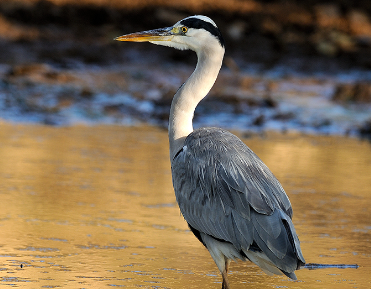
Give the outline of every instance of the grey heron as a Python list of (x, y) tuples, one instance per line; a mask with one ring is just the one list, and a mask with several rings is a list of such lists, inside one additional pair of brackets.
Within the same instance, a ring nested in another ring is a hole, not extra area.
[(181, 20), (171, 27), (152, 30), (129, 34), (114, 38), (120, 41), (149, 42), (160, 45), (173, 47), (181, 50), (190, 49), (196, 52), (198, 60), (195, 70), (185, 83), (178, 89), (172, 101), (169, 120), (169, 133), (170, 155), (173, 185), (180, 210), (190, 229), (197, 238), (209, 251), (222, 275), (222, 288), (230, 288), (227, 276), (228, 267), (231, 260), (249, 260), (256, 264), (268, 275), (283, 274), (292, 279), (296, 279), (295, 271), (305, 264), (300, 245), (292, 220), (292, 208), (289, 200), (280, 183), (264, 163), (238, 137), (223, 129), (211, 127), (193, 130), (192, 120), (196, 106), (210, 91), (220, 71), (225, 50), (222, 36), (214, 21), (205, 16), (195, 15)]

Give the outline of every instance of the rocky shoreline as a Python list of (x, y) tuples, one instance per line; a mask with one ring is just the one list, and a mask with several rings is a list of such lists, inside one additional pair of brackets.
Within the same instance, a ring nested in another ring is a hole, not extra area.
[[(6, 121), (46, 123), (52, 125), (69, 125), (77, 123), (118, 123), (122, 124), (147, 123), (166, 126), (171, 97), (192, 71), (196, 61), (192, 52), (182, 52), (146, 44), (131, 44), (116, 43), (111, 39), (124, 33), (170, 25), (177, 19), (196, 11), (163, 6), (153, 6), (129, 10), (119, 7), (82, 4), (58, 4), (48, 1), (40, 1), (25, 5), (20, 1), (9, 1), (7, 5), (0, 3), (0, 118)], [(225, 11), (210, 9), (206, 11), (219, 25), (226, 39), (227, 49), (224, 65), (219, 78), (209, 97), (202, 102), (195, 115), (195, 125), (216, 125), (250, 132), (259, 132), (269, 130), (371, 137), (371, 28), (370, 7), (347, 7), (346, 1), (324, 5), (317, 1), (306, 1), (301, 5), (288, 1), (284, 6), (278, 1), (257, 2), (241, 1), (260, 4), (251, 6), (249, 11)]]

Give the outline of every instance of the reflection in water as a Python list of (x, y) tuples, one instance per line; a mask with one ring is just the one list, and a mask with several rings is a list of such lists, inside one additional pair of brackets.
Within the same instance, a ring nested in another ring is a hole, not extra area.
[[(49, 288), (59, 287), (78, 288), (111, 286), (118, 287), (170, 288), (217, 288), (221, 286), (219, 273), (209, 254), (189, 231), (179, 212), (172, 189), (167, 136), (167, 132), (151, 127), (130, 128), (115, 126), (73, 127), (17, 126), (0, 123), (0, 284), (6, 287)], [(230, 281), (234, 288), (278, 288), (333, 288), (334, 284), (339, 288), (369, 288), (371, 284), (367, 275), (371, 268), (371, 225), (370, 221), (371, 181), (371, 147), (369, 143), (351, 139), (331, 137), (313, 137), (272, 135), (265, 138), (254, 137), (245, 141), (262, 158), (280, 180), (291, 199), (294, 210), (294, 221), (307, 262), (316, 263), (359, 264), (359, 269), (345, 269), (301, 270), (297, 272), (298, 281), (292, 281), (284, 277), (268, 277), (252, 264), (240, 262), (231, 266)]]

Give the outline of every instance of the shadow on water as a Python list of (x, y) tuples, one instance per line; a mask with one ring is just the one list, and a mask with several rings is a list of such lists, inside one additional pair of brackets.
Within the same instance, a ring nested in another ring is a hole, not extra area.
[[(152, 127), (93, 126), (54, 127), (0, 124), (0, 283), (4, 288), (11, 287), (79, 288), (112, 286), (117, 287), (172, 288), (219, 288), (221, 279), (216, 267), (208, 253), (191, 234), (179, 212), (172, 189), (167, 136), (166, 132)], [(268, 277), (250, 263), (232, 263), (229, 281), (235, 288), (278, 288), (370, 288), (369, 272), (371, 265), (370, 241), (371, 231), (369, 204), (371, 200), (371, 148), (369, 143), (349, 138), (267, 134), (266, 138), (254, 137), (244, 140), (268, 165), (285, 187), (294, 208), (294, 222), (301, 241), (304, 255), (308, 263), (333, 264), (359, 264), (359, 269), (328, 268), (323, 270), (301, 270), (297, 272), (298, 282), (280, 276)]]

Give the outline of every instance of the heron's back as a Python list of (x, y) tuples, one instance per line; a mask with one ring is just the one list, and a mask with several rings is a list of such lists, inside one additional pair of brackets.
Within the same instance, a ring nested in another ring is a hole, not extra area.
[(183, 146), (172, 160), (173, 183), (177, 200), (182, 213), (192, 229), (212, 237), (216, 240), (229, 242), (236, 248), (237, 252), (245, 250), (261, 250), (282, 272), (292, 272), (305, 262), (300, 249), (300, 244), (291, 220), (292, 216), (292, 209), (288, 198), (279, 182), (267, 167), (239, 138), (225, 130), (217, 128), (201, 128), (191, 133), (186, 139)]

